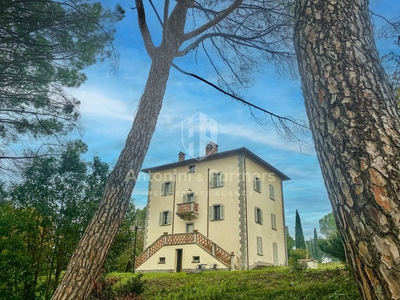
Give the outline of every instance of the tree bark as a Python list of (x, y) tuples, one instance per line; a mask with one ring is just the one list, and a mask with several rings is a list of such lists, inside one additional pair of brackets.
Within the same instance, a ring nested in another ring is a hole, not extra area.
[(171, 13), (165, 35), (159, 47), (152, 46), (151, 38), (147, 28), (142, 0), (136, 0), (139, 25), (147, 50), (152, 62), (144, 92), (140, 100), (139, 107), (124, 147), (114, 168), (110, 175), (99, 206), (75, 250), (70, 261), (65, 274), (51, 300), (82, 299), (87, 299), (92, 289), (93, 284), (101, 269), (128, 206), (131, 195), (155, 129), (173, 60), (183, 41), (184, 28), (186, 21), (186, 12), (193, 0), (187, 0), (179, 1)]
[(139, 107), (134, 122), (122, 151), (114, 169), (111, 173), (99, 207), (74, 252), (64, 276), (51, 299), (86, 299), (90, 292), (94, 281), (98, 275), (114, 239), (129, 203), (132, 192), (154, 131), (160, 110), (172, 61), (172, 59), (164, 56), (153, 61), (144, 93), (141, 98)]
[(337, 224), (344, 241), (347, 259), (353, 269), (361, 293), (365, 299), (400, 299), (400, 213), (399, 209), (400, 189), (400, 122), (400, 118), (394, 95), (381, 65), (374, 40), (367, 0), (298, 0), (296, 12), (294, 39), (306, 108), (320, 165)]

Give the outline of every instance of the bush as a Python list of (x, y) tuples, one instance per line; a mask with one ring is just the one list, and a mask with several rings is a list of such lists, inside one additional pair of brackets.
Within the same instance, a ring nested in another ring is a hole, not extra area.
[(112, 287), (119, 279), (113, 277), (109, 277), (107, 278), (103, 276), (100, 276), (94, 283), (93, 287), (89, 300), (115, 300), (116, 298), (116, 294)]
[(289, 254), (289, 266), (291, 266), (296, 263), (299, 259), (306, 259), (308, 255), (308, 251), (306, 249), (302, 249), (301, 248), (297, 249), (292, 249)]
[(120, 283), (116, 285), (116, 283), (120, 282), (120, 279), (113, 277), (106, 277), (105, 275), (101, 276), (95, 281), (89, 300), (141, 300), (144, 298), (140, 295), (144, 293), (146, 281), (142, 279), (143, 274), (140, 274), (130, 279), (125, 283)]
[(116, 294), (118, 295), (118, 299), (123, 300), (121, 299), (128, 300), (138, 300), (143, 298), (140, 295), (144, 293), (146, 281), (142, 280), (143, 274), (138, 274), (138, 275), (130, 279), (125, 283), (116, 288)]
[(295, 261), (290, 265), (290, 269), (289, 270), (293, 272), (298, 273), (304, 272), (307, 268), (307, 264), (306, 263), (302, 263), (296, 260), (297, 261)]

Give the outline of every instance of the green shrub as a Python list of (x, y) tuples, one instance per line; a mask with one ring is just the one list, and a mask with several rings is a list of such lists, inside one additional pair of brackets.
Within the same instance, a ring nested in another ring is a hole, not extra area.
[(291, 272), (300, 273), (305, 272), (307, 268), (307, 264), (305, 263), (300, 262), (297, 260), (290, 265), (289, 269)]
[(146, 280), (142, 280), (143, 274), (139, 274), (134, 277), (130, 279), (125, 283), (118, 286), (115, 290), (118, 297), (118, 299), (131, 300), (141, 299), (140, 295), (145, 291), (145, 288)]
[(116, 298), (116, 294), (112, 287), (120, 279), (118, 279), (114, 277), (110, 277), (100, 276), (94, 283), (92, 291), (90, 297), (89, 295), (89, 300), (115, 300)]
[(289, 254), (289, 265), (292, 265), (300, 259), (306, 259), (308, 255), (308, 251), (305, 249), (300, 248), (296, 249), (292, 249)]

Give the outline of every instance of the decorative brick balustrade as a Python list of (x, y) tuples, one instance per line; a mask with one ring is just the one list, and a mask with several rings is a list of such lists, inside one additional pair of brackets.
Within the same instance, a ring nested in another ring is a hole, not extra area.
[(229, 268), (231, 268), (231, 256), (233, 255), (226, 251), (222, 248), (200, 233), (196, 231), (192, 233), (172, 234), (165, 234), (159, 238), (152, 244), (147, 248), (146, 248), (142, 254), (137, 257), (135, 264), (135, 269), (141, 265), (157, 252), (160, 249), (164, 246), (171, 245), (198, 244), (198, 245)]

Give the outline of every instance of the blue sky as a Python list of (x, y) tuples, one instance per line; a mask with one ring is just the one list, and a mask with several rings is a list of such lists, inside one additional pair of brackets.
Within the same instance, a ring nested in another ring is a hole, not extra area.
[[(220, 152), (244, 146), (289, 176), (292, 180), (284, 182), (284, 189), (286, 224), (294, 236), (295, 210), (299, 210), (306, 239), (313, 237), (313, 227), (319, 228), (318, 220), (332, 210), (328, 199), (319, 166), (309, 134), (298, 135), (307, 145), (301, 147), (297, 144), (289, 142), (277, 135), (271, 120), (263, 127), (256, 123), (246, 107), (199, 81), (172, 69), (164, 99), (163, 107), (158, 122), (143, 168), (155, 166), (176, 161), (178, 153), (184, 150), (181, 135), (181, 122), (200, 111), (218, 123), (217, 142)], [(113, 167), (122, 149), (133, 120), (140, 97), (143, 91), (150, 64), (138, 30), (136, 12), (129, 8), (134, 6), (134, 0), (101, 1), (105, 7), (114, 7), (117, 2), (127, 11), (125, 19), (117, 25), (117, 32), (114, 44), (121, 55), (117, 74), (113, 75), (108, 61), (91, 66), (85, 71), (89, 79), (80, 88), (69, 91), (81, 101), (81, 122), (84, 128), (83, 139), (89, 146), (88, 158), (96, 154)], [(251, 89), (238, 91), (244, 99), (282, 116), (290, 116), (296, 119), (306, 120), (306, 116), (299, 79), (281, 78), (275, 71), (274, 67), (263, 65), (264, 73), (254, 73), (255, 84)], [(216, 78), (210, 66), (204, 63), (196, 64), (194, 58), (190, 56), (176, 61), (180, 67), (214, 82)], [(375, 12), (386, 16), (390, 19), (400, 15), (400, 4), (385, 0), (374, 0), (371, 9)], [(137, 207), (145, 207), (147, 199), (147, 181), (142, 178), (137, 182), (133, 195)], [(382, 54), (391, 49), (396, 50), (392, 40), (378, 41)], [(148, 17), (152, 29), (156, 30), (160, 27), (153, 14), (149, 12)]]

